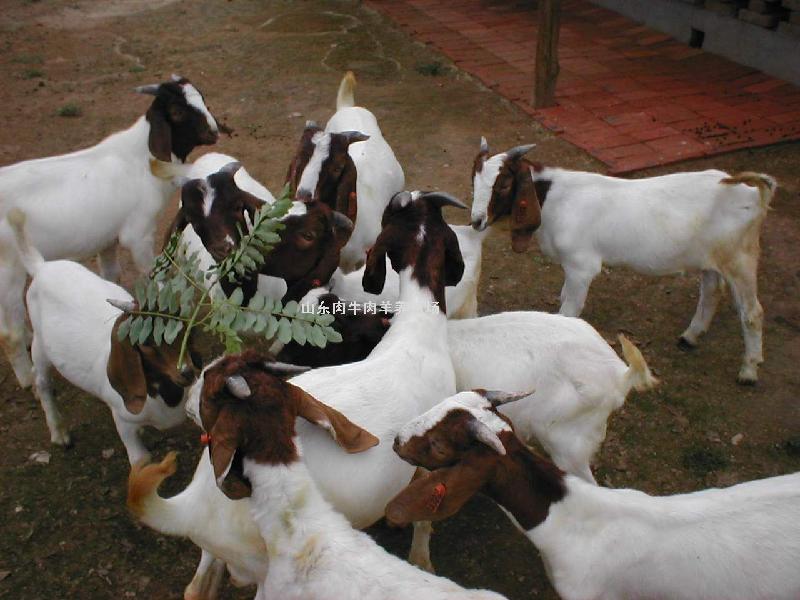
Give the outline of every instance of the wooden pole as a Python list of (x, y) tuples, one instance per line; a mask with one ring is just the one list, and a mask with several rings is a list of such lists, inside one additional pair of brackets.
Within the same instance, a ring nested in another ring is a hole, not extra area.
[(561, 0), (539, 0), (538, 4), (539, 16), (539, 24), (537, 48), (535, 77), (534, 104), (536, 108), (550, 107), (555, 105), (555, 93), (557, 77), (559, 72), (558, 55), (558, 46), (560, 23)]

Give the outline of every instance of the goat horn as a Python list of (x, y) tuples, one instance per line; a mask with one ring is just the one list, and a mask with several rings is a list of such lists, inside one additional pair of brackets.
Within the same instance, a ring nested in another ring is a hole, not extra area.
[(319, 128), (319, 126), (317, 122), (313, 120), (307, 120), (305, 124), (305, 129), (315, 128)]
[(480, 146), (480, 150), (479, 150), (481, 154), (489, 154), (489, 148), (488, 143), (485, 137), (481, 136)]
[(251, 396), (251, 392), (250, 388), (244, 377), (240, 375), (234, 375), (226, 378), (226, 387), (234, 396), (240, 399), (245, 399)]
[(472, 437), (492, 449), (500, 455), (506, 455), (506, 450), (498, 436), (488, 426), (474, 418), (468, 422), (468, 430)]
[(133, 89), (135, 92), (141, 94), (157, 96), (160, 88), (160, 84), (149, 84), (147, 85), (139, 86)]
[(395, 209), (403, 208), (407, 206), (414, 198), (411, 192), (407, 191), (402, 191), (395, 194), (390, 201), (390, 205)]
[(236, 174), (242, 167), (242, 164), (238, 161), (232, 161), (223, 166), (219, 171), (221, 173), (228, 174), (232, 176)]
[(180, 75), (173, 73), (171, 75), (171, 79), (172, 81), (177, 83), (183, 81), (184, 78)]
[(277, 361), (264, 361), (263, 364), (264, 369), (269, 373), (279, 376), (286, 376), (295, 375), (309, 371), (313, 367), (298, 365)]
[(451, 206), (466, 210), (469, 207), (453, 196), (445, 192), (432, 191), (434, 192), (423, 192), (419, 197), (431, 202), (436, 206), (440, 207), (447, 206)]
[(348, 144), (369, 140), (370, 136), (359, 131), (346, 131), (342, 132), (339, 132), (338, 135), (342, 136)]
[(109, 304), (118, 309), (126, 313), (131, 312), (137, 311), (139, 307), (135, 301), (128, 300), (124, 300), (110, 299), (110, 298), (106, 300)]
[(536, 146), (535, 142), (534, 144), (519, 145), (507, 151), (506, 154), (507, 158), (514, 160), (519, 159)]
[(495, 407), (522, 399), (534, 393), (535, 390), (524, 392), (511, 393), (502, 391), (488, 390), (481, 393), (481, 394)]

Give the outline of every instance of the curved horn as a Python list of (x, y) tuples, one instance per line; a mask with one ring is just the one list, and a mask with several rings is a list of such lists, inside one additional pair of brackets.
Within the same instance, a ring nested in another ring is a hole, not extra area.
[(139, 307), (135, 301), (128, 300), (124, 300), (110, 299), (105, 300), (112, 306), (124, 312), (130, 312), (137, 311)]
[(315, 128), (319, 128), (319, 126), (317, 122), (313, 120), (307, 120), (305, 123), (305, 129)]
[(354, 226), (353, 222), (345, 215), (337, 211), (332, 211), (332, 216), (334, 228), (338, 230), (344, 230), (352, 233)]
[(245, 399), (250, 397), (251, 393), (250, 387), (244, 377), (239, 375), (228, 376), (226, 380), (226, 387), (234, 396), (240, 399)]
[(485, 137), (481, 136), (479, 152), (482, 154), (489, 154), (489, 148), (488, 143)]
[(392, 198), (390, 202), (390, 206), (395, 210), (406, 207), (413, 200), (413, 196), (411, 192), (407, 191), (402, 191), (395, 194)]
[(134, 88), (134, 91), (137, 93), (156, 96), (158, 95), (160, 84), (150, 84), (146, 85), (140, 86)]
[(233, 176), (242, 168), (242, 164), (238, 161), (231, 161), (225, 165), (221, 168), (220, 168), (218, 172), (226, 174)]
[(298, 365), (277, 361), (264, 361), (263, 366), (266, 372), (270, 373), (277, 376), (287, 376), (296, 375), (311, 370), (312, 367)]
[(497, 435), (483, 423), (473, 418), (468, 425), (468, 431), (473, 438), (489, 447), (499, 454), (501, 455), (505, 455), (506, 451), (501, 441)]
[(433, 191), (435, 192), (424, 192), (419, 196), (431, 202), (436, 206), (440, 207), (447, 206), (451, 206), (463, 209), (468, 209), (469, 207), (453, 196), (445, 192)]
[(171, 80), (174, 82), (181, 82), (184, 78), (178, 74), (172, 73), (171, 76)]
[(339, 132), (338, 135), (342, 136), (346, 141), (349, 144), (357, 142), (369, 140), (370, 136), (359, 131), (345, 131), (343, 132)]
[(535, 142), (534, 144), (519, 145), (507, 151), (506, 154), (507, 158), (514, 160), (519, 159), (536, 146)]
[(480, 392), (491, 404), (494, 407), (519, 400), (533, 394), (536, 390), (531, 390), (524, 392), (511, 393), (502, 391), (492, 390), (485, 390), (487, 391)]

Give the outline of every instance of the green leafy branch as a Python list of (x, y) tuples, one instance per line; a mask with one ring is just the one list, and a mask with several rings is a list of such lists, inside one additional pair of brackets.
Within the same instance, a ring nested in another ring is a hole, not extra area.
[(127, 339), (132, 344), (143, 344), (150, 340), (157, 345), (174, 343), (183, 331), (178, 366), (184, 365), (190, 334), (197, 326), (219, 338), (228, 353), (240, 351), (243, 345), (242, 335), (252, 333), (271, 340), (276, 338), (285, 344), (291, 341), (323, 348), (330, 342), (341, 342), (341, 336), (331, 325), (334, 319), (333, 315), (303, 311), (296, 301), (286, 303), (257, 294), (244, 306), (242, 289), (238, 286), (227, 298), (221, 291), (220, 283), (241, 281), (264, 265), (266, 256), (280, 240), (279, 231), (285, 227), (280, 221), (292, 205), (288, 186), (273, 205), (266, 204), (257, 212), (250, 233), (240, 232), (240, 242), (230, 255), (206, 272), (201, 269), (199, 256), (195, 253), (188, 254), (181, 240), (181, 232), (175, 232), (155, 261), (150, 276), (136, 282), (133, 294), (135, 302), (109, 301), (129, 314), (118, 329), (119, 340)]

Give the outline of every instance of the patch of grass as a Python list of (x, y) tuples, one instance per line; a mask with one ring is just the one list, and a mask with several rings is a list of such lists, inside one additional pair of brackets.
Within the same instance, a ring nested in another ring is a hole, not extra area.
[(142, 65), (134, 65), (129, 68), (129, 72), (134, 73), (138, 73), (143, 72), (147, 69)]
[(682, 460), (683, 466), (691, 471), (698, 477), (702, 477), (714, 471), (724, 469), (729, 465), (730, 461), (727, 455), (721, 450), (716, 448), (704, 446), (705, 447), (693, 446), (684, 451)]
[(23, 71), (22, 76), (23, 79), (31, 79), (40, 78), (44, 76), (44, 72), (42, 70), (35, 68), (30, 68)]
[(59, 108), (56, 115), (63, 117), (78, 117), (82, 115), (82, 110), (80, 106), (74, 103), (67, 103)]
[(436, 60), (428, 63), (421, 63), (416, 65), (415, 70), (422, 75), (434, 77), (444, 75), (450, 70), (442, 61)]
[(42, 56), (37, 54), (22, 54), (15, 56), (12, 60), (13, 62), (21, 64), (41, 64), (44, 62)]

